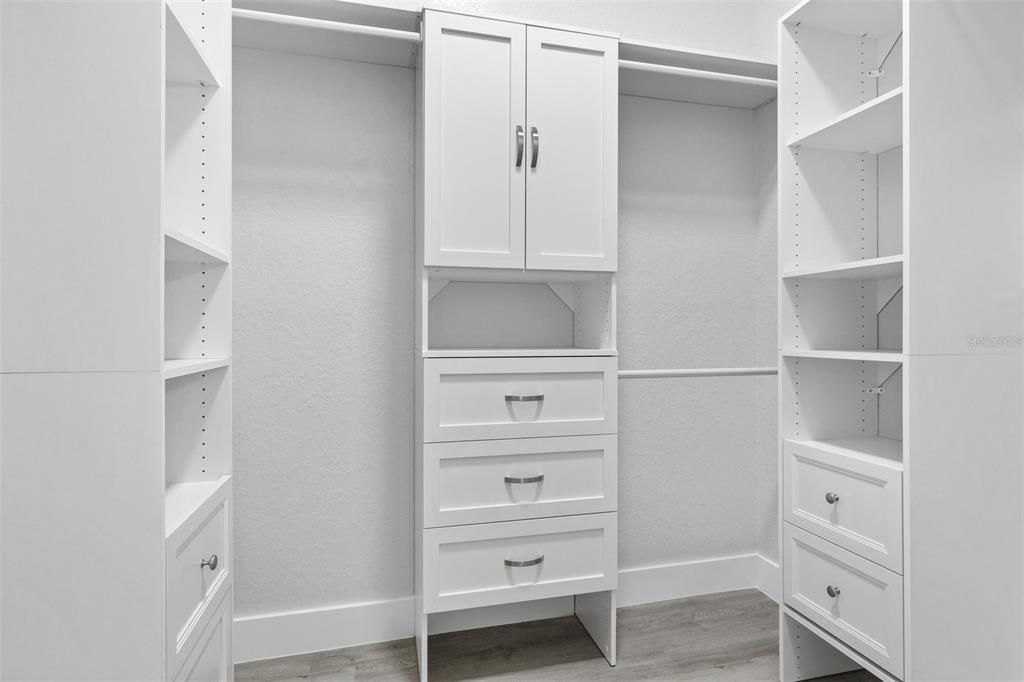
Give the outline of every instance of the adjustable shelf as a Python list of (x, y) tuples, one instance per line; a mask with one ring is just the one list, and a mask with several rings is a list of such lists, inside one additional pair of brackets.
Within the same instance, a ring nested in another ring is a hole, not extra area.
[(800, 349), (784, 349), (782, 353), (783, 357), (794, 358), (806, 358), (832, 360), (844, 360), (878, 362), (902, 363), (904, 359), (902, 351), (880, 350), (822, 350)]
[(163, 376), (165, 380), (172, 379), (214, 370), (229, 366), (231, 361), (230, 358), (223, 358), (207, 359), (179, 359), (165, 360), (163, 367)]
[(903, 255), (889, 256), (861, 260), (811, 268), (794, 269), (783, 273), (782, 278), (787, 279), (805, 278), (814, 279), (876, 280), (903, 277)]
[(228, 264), (231, 260), (227, 254), (177, 230), (165, 229), (165, 262)]
[(171, 82), (217, 86), (219, 82), (201, 48), (201, 43), (197, 41), (185, 23), (181, 19), (173, 8), (172, 3), (167, 3), (165, 12), (166, 30), (166, 80)]
[(788, 142), (788, 147), (807, 147), (830, 150), (877, 154), (902, 145), (902, 130), (903, 88), (900, 86), (841, 115), (806, 133), (798, 134)]
[(230, 480), (232, 476), (226, 475), (215, 480), (169, 484), (165, 491), (165, 537), (170, 538), (178, 528), (200, 510), (204, 508), (208, 502), (218, 497), (222, 489)]
[(844, 438), (826, 440), (808, 440), (786, 439), (787, 442), (814, 448), (818, 450), (825, 451), (898, 470), (902, 470), (903, 442), (900, 440), (876, 436)]
[(859, 0), (855, 2), (837, 2), (833, 0), (806, 0), (781, 19), (785, 23), (818, 30), (860, 36), (879, 37), (899, 28), (902, 21), (902, 4), (897, 0)]

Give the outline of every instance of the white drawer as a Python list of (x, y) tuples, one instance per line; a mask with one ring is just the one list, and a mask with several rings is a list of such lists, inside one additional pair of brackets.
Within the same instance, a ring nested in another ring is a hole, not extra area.
[[(168, 668), (173, 671), (178, 670), (213, 615), (215, 604), (226, 590), (230, 575), (230, 563), (231, 483), (227, 481), (167, 538), (166, 555), (166, 623)], [(203, 560), (210, 562), (216, 555), (216, 567), (212, 569), (212, 564), (202, 565)]]
[(613, 357), (589, 357), (567, 358), (429, 358), (424, 361), (424, 441), (432, 442), (615, 433), (617, 429), (617, 359)]
[(897, 572), (902, 572), (902, 473), (898, 465), (876, 458), (842, 455), (842, 450), (814, 447), (788, 440), (784, 444), (784, 500), (785, 520)]
[(180, 670), (168, 679), (184, 682), (228, 682), (233, 680), (233, 663), (231, 653), (232, 603), (231, 590), (227, 589), (215, 605), (213, 616), (202, 631), (198, 640), (190, 652)]
[(423, 585), (425, 612), (429, 613), (615, 589), (617, 582), (617, 513), (608, 513), (428, 529), (424, 530)]
[(438, 443), (424, 445), (423, 482), (424, 526), (431, 527), (613, 511), (617, 510), (617, 435), (588, 436)]
[[(903, 585), (901, 576), (786, 522), (784, 528), (784, 602), (864, 656), (899, 678), (903, 678)], [(831, 597), (829, 589), (838, 589), (838, 595)]]

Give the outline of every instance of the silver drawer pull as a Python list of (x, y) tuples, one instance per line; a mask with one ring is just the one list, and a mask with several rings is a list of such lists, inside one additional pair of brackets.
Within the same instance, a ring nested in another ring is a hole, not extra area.
[(524, 395), (507, 395), (505, 397), (505, 402), (540, 402), (544, 400), (544, 394)]
[(538, 475), (520, 477), (512, 476), (505, 476), (504, 479), (505, 483), (512, 484), (526, 484), (539, 483), (544, 480), (544, 474), (536, 474)]
[(206, 567), (213, 571), (217, 570), (218, 562), (218, 557), (216, 554), (212, 554), (209, 559), (202, 559), (200, 565), (202, 567)]
[(532, 559), (521, 561), (506, 559), (504, 561), (505, 566), (512, 567), (528, 567), (541, 564), (544, 560), (544, 555), (540, 555), (537, 557)]
[(530, 166), (534, 170), (537, 166), (539, 155), (539, 132), (536, 126), (531, 126), (531, 135), (532, 157)]
[(839, 501), (840, 497), (838, 493), (830, 492), (825, 493), (825, 499), (827, 503), (831, 504), (835, 504)]
[(524, 128), (520, 125), (515, 125), (516, 143), (516, 160), (515, 167), (519, 169), (522, 165), (524, 151), (525, 137)]
[(840, 588), (838, 586), (828, 585), (826, 589), (827, 594), (831, 598), (835, 598), (839, 596), (841, 592)]

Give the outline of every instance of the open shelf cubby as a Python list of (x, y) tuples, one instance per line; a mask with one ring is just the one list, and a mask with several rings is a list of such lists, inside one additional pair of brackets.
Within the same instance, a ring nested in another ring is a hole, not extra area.
[(477, 271), (447, 269), (426, 271), (424, 288), (425, 306), (423, 355), (427, 357), (466, 357), (481, 356), (504, 357), (520, 355), (614, 355), (615, 351), (614, 275), (597, 273), (568, 273)]
[(780, 341), (783, 349), (797, 351), (826, 351), (831, 350), (900, 352), (903, 348), (903, 291), (902, 276), (883, 279), (841, 279), (800, 277), (783, 279), (780, 301)]
[[(793, 357), (784, 354), (780, 369), (781, 413), (781, 437), (801, 441), (838, 441), (850, 439), (845, 446), (892, 459), (902, 451), (903, 429), (903, 366), (900, 355), (891, 358), (875, 355), (872, 360), (840, 359), (821, 357)], [(879, 443), (873, 439), (885, 439)]]
[(165, 380), (165, 422), (166, 434), (165, 455), (166, 481), (169, 488), (183, 484), (219, 481), (221, 477), (231, 474), (231, 408), (230, 367), (222, 367)]

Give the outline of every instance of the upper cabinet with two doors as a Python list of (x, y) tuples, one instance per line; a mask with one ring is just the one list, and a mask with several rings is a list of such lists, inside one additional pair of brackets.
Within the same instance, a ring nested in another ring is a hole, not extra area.
[(424, 263), (428, 266), (612, 272), (617, 266), (617, 215), (618, 41), (614, 38), (427, 10), (424, 14), (423, 81), (422, 85), (424, 194), (423, 199)]

